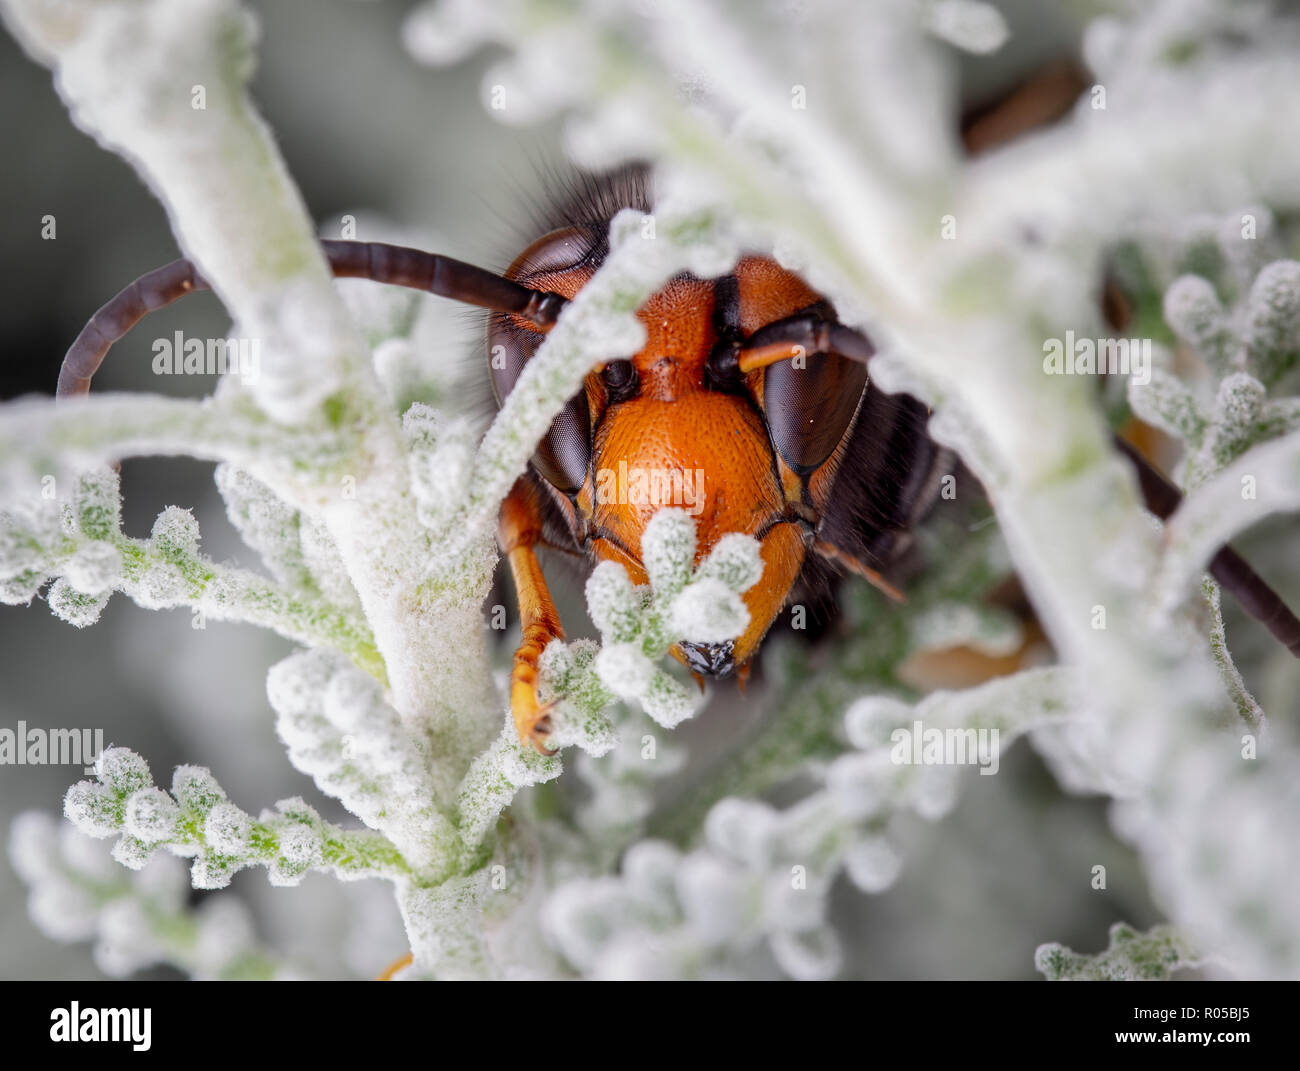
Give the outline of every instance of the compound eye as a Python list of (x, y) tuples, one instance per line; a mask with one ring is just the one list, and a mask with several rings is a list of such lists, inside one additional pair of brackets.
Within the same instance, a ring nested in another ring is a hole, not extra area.
[[(566, 493), (577, 492), (585, 478), (591, 453), (589, 411), (585, 392), (580, 392), (568, 401), (565, 407), (555, 418), (547, 435), (539, 444), (532, 460), (535, 467), (554, 487)], [(489, 364), (495, 397), (499, 407), (513, 388), (526, 363), (534, 354), (545, 336), (516, 326), (507, 316), (493, 315), (489, 329)]]
[[(548, 290), (555, 277), (580, 267), (593, 255), (599, 242), (599, 235), (590, 228), (568, 227), (547, 234), (530, 244), (514, 261), (504, 274), (507, 278), (543, 290)], [(489, 322), (489, 363), (494, 394), (499, 406), (508, 396), (527, 362), (533, 355), (544, 336), (524, 323), (504, 314), (493, 314)]]
[(579, 394), (569, 400), (564, 408), (555, 418), (546, 436), (539, 445), (532, 459), (533, 465), (544, 478), (558, 490), (567, 494), (577, 493), (586, 477), (592, 453), (589, 410), (585, 394)]
[[(534, 467), (549, 483), (565, 493), (577, 492), (585, 478), (591, 454), (589, 413), (585, 392), (573, 396), (555, 419), (532, 459)], [(599, 237), (590, 228), (572, 227), (546, 234), (525, 249), (506, 272), (507, 277), (547, 290), (547, 278), (580, 267), (594, 252)], [(488, 357), (494, 396), (499, 407), (512, 391), (523, 369), (542, 342), (544, 335), (521, 324), (508, 315), (494, 314), (489, 320)]]
[(826, 461), (843, 438), (854, 417), (867, 382), (867, 370), (863, 364), (832, 354), (814, 354), (806, 357), (802, 369), (789, 360), (769, 366), (765, 371), (763, 405), (773, 443), (781, 457), (792, 470), (801, 476), (807, 476)]
[(508, 278), (540, 288), (545, 289), (542, 277), (572, 270), (586, 263), (597, 251), (602, 241), (601, 232), (592, 227), (572, 226), (552, 231), (535, 240), (517, 257), (505, 273)]

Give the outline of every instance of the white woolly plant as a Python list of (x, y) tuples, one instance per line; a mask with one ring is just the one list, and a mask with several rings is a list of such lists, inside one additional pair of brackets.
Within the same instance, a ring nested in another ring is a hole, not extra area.
[(1200, 966), (1201, 962), (1187, 944), (1185, 938), (1171, 927), (1159, 925), (1142, 934), (1121, 922), (1110, 927), (1108, 949), (1094, 955), (1080, 955), (1058, 944), (1046, 944), (1039, 947), (1035, 956), (1035, 965), (1049, 980), (1136, 981), (1169, 980), (1178, 970)]
[[(654, 218), (615, 217), (607, 261), (565, 311), (482, 437), (438, 387), (442, 355), (418, 330), (426, 299), (369, 304), (332, 285), (300, 198), (246, 93), (255, 27), (235, 0), (4, 0), (5, 20), (34, 58), (50, 66), (75, 122), (133, 164), (166, 205), (178, 240), (264, 358), (256, 380), (229, 377), (204, 401), (104, 395), (73, 403), (19, 402), (0, 411), (0, 577), (6, 602), (27, 603), (47, 582), (50, 608), (77, 626), (92, 622), (113, 590), (151, 607), (183, 605), (272, 628), (306, 648), (272, 670), (268, 691), (290, 759), (367, 827), (339, 828), (296, 799), (253, 817), (197, 768), (182, 767), (166, 792), (135, 753), (113, 749), (67, 798), (67, 815), (131, 867), (182, 854), (198, 887), (221, 887), (240, 866), (265, 865), (273, 882), (293, 883), (311, 868), (393, 882), (414, 956), (409, 976), (723, 976), (762, 973), (768, 956), (794, 977), (833, 976), (840, 962), (825, 895), (840, 872), (867, 894), (890, 887), (902, 866), (908, 814), (941, 818), (960, 785), (952, 769), (898, 764), (887, 744), (908, 725), (1028, 736), (1067, 789), (1111, 796), (1115, 828), (1134, 844), (1172, 930), (1116, 931), (1113, 949), (1092, 960), (1046, 945), (1036, 964), (1048, 976), (1152, 976), (1210, 960), (1247, 976), (1300, 976), (1300, 751), (1272, 734), (1229, 654), (1216, 589), (1201, 576), (1214, 548), (1266, 514), (1300, 507), (1300, 437), (1292, 398), (1300, 287), (1281, 235), (1245, 225), (1300, 210), (1300, 148), (1289, 125), (1300, 106), (1300, 27), (1262, 4), (1113, 4), (1083, 40), (1097, 84), (1063, 123), (969, 162), (955, 141), (952, 47), (989, 52), (1007, 37), (1000, 15), (974, 0), (885, 0), (866, 17), (848, 0), (809, 7), (701, 1), (444, 0), (419, 6), (406, 22), (405, 45), (422, 61), (447, 63), (488, 44), (504, 50), (485, 83), (509, 122), (561, 115), (571, 157), (592, 168), (649, 158), (661, 191)], [(877, 342), (872, 381), (932, 406), (931, 434), (958, 452), (990, 496), (1011, 561), (992, 530), (922, 533), (931, 567), (900, 610), (848, 592), (850, 631), (817, 655), (768, 644), (768, 718), (699, 785), (662, 806), (655, 788), (684, 758), (661, 734), (694, 710), (688, 691), (661, 662), (673, 640), (732, 638), (746, 623), (741, 595), (759, 574), (752, 542), (728, 538), (692, 573), (693, 531), (683, 515), (659, 515), (646, 535), (647, 590), (610, 565), (592, 573), (586, 596), (602, 641), (551, 645), (541, 667), (559, 744), (578, 746), (579, 794), (552, 785), (563, 760), (519, 748), (479, 621), (494, 564), (495, 511), (560, 408), (595, 363), (635, 352), (645, 337), (633, 312), (674, 273), (721, 274), (747, 248), (775, 253)], [(1202, 371), (1190, 376), (1163, 355), (1148, 385), (1130, 390), (1133, 410), (1186, 442), (1185, 503), (1162, 529), (1142, 511), (1131, 474), (1112, 449), (1092, 378), (1045, 375), (1042, 343), (1076, 330), (1102, 336), (1095, 285), (1120, 248), (1144, 269), (1136, 330), (1181, 349)], [(112, 459), (177, 453), (214, 461), (229, 514), (272, 578), (205, 559), (191, 515), (168, 509), (147, 541), (123, 536)], [(1020, 575), (1060, 661), (966, 691), (918, 695), (899, 670), (911, 655), (957, 642), (1003, 655), (1020, 641), (1014, 623), (983, 600), (1011, 564)], [(36, 890), (57, 869), (63, 896), (79, 896), (79, 868), (38, 862), (31, 819), (14, 850)], [(213, 975), (229, 969), (157, 946), (149, 952)], [(1225, 276), (1196, 271), (1208, 233)], [(759, 797), (792, 784), (801, 794), (783, 810)], [(206, 87), (206, 111), (191, 109), (193, 86)]]
[(93, 939), (95, 964), (111, 977), (122, 977), (155, 964), (175, 965), (197, 978), (230, 979), (290, 979), (304, 976), (302, 972), (256, 943), (251, 915), (238, 899), (227, 897), (207, 899), (197, 908), (188, 908), (186, 870), (175, 857), (164, 854), (125, 872), (102, 845), (68, 825), (59, 827), (51, 816), (31, 811), (16, 820), (10, 834), (10, 856), (21, 878), (30, 888), (29, 909), (34, 920), (50, 936), (67, 941)]

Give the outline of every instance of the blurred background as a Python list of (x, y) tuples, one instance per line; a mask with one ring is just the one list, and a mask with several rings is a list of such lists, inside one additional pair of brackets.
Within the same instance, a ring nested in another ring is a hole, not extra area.
[[(399, 31), (409, 4), (316, 0), (251, 3), (262, 23), (261, 56), (252, 90), (315, 219), (333, 234), (343, 213), (369, 213), (436, 240), (438, 251), (500, 269), (528, 239), (529, 201), (545, 197), (543, 169), (563, 159), (555, 126), (512, 128), (495, 122), (481, 104), (481, 78), (490, 54), (445, 71), (420, 68), (402, 49)], [(1053, 940), (1090, 952), (1105, 947), (1107, 926), (1120, 919), (1142, 929), (1159, 920), (1130, 851), (1110, 834), (1103, 801), (1064, 797), (1035, 754), (1022, 744), (1004, 759), (1002, 777), (969, 777), (959, 809), (941, 824), (916, 828), (903, 877), (886, 895), (866, 898), (842, 880), (834, 902), (847, 943), (845, 976), (865, 978), (1032, 978), (1035, 946)], [(103, 727), (105, 740), (141, 751), (163, 784), (178, 763), (209, 765), (235, 801), (254, 811), (284, 796), (301, 795), (332, 817), (339, 813), (283, 756), (264, 691), (265, 671), (292, 646), (267, 632), (213, 622), (196, 632), (189, 611), (146, 612), (118, 596), (97, 625), (81, 632), (52, 617), (38, 599), (30, 608), (0, 607), (0, 726)], [(179, 255), (163, 211), (125, 163), (100, 149), (71, 124), (44, 69), (30, 62), (6, 34), (0, 34), (0, 135), (8, 160), (0, 175), (0, 352), (0, 398), (52, 393), (63, 352), (94, 309), (133, 278)], [(254, 907), (260, 937), (311, 970), (329, 976), (371, 975), (406, 950), (388, 889), (368, 883), (348, 886), (315, 874), (295, 889), (273, 889), (259, 870), (238, 875), (233, 891)], [(144, 537), (159, 509), (173, 504), (195, 510), (210, 557), (258, 567), (229, 526), (206, 463), (145, 459), (123, 466), (127, 533)], [(960, 58), (963, 98), (975, 110), (1047, 62), (1076, 56), (1079, 26), (1053, 4), (1000, 3), (1011, 24), (1012, 38), (999, 54)], [(204, 394), (214, 385), (205, 377), (154, 377), (150, 371), (150, 340), (178, 331), (220, 338), (227, 325), (218, 301), (207, 294), (188, 298), (115, 347), (95, 389)], [(59, 945), (36, 931), (25, 913), (23, 888), (5, 859), (0, 862), (0, 977), (13, 978), (99, 977), (86, 945)], [(82, 774), (73, 767), (0, 766), (0, 828), (25, 809), (60, 811), (63, 791)], [(747, 716), (745, 705), (728, 693), (685, 731), (690, 748), (722, 746)], [(566, 621), (582, 622), (580, 573), (558, 566), (554, 584)], [(450, 316), (448, 348), (473, 361), (479, 344), (476, 316)], [(1230, 632), (1247, 652), (1262, 640), (1230, 609)], [(1093, 892), (1087, 878), (1097, 863), (1108, 867), (1108, 889)], [(45, 214), (57, 219), (57, 239), (40, 239)], [(1241, 544), (1247, 551), (1270, 538), (1264, 530)], [(1253, 681), (1269, 709), (1268, 682)]]

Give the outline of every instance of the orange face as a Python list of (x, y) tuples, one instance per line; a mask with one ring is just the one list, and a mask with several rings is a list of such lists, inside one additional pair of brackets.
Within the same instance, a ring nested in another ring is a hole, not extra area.
[[(697, 530), (697, 565), (728, 532), (748, 534), (760, 541), (764, 570), (760, 581), (744, 595), (752, 622), (734, 645), (679, 644), (672, 653), (697, 672), (720, 676), (744, 670), (800, 575), (811, 533), (802, 484), (774, 450), (761, 407), (763, 372), (750, 373), (741, 392), (728, 393), (709, 387), (706, 360), (719, 340), (714, 309), (721, 298), (717, 283), (684, 276), (673, 279), (637, 311), (647, 333), (646, 346), (612, 376), (598, 369), (588, 376), (584, 388), (592, 428), (590, 465), (571, 499), (589, 548), (598, 558), (623, 564), (635, 584), (647, 583), (640, 543), (646, 524), (660, 507), (680, 507), (694, 518)], [(820, 300), (804, 283), (769, 260), (749, 256), (734, 269), (737, 320), (746, 334)], [(522, 255), (508, 274), (531, 287), (574, 297), (594, 272), (594, 264), (552, 270), (535, 248)], [(554, 236), (543, 254), (556, 252)]]

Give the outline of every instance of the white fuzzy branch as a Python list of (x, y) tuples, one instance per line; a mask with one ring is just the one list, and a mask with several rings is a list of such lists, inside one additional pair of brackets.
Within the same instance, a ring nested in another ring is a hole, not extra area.
[(66, 825), (60, 828), (53, 817), (40, 812), (26, 812), (17, 817), (10, 831), (9, 855), (15, 869), (30, 888), (29, 912), (43, 932), (57, 941), (94, 940), (93, 952), (96, 965), (110, 977), (122, 977), (157, 964), (169, 964), (198, 979), (249, 980), (285, 980), (305, 977), (305, 973), (257, 943), (248, 911), (240, 901), (229, 896), (209, 897), (195, 909), (188, 906), (185, 868), (174, 856), (156, 856), (137, 872), (124, 871), (111, 857), (105, 846)]
[(1152, 582), (1154, 596), (1160, 609), (1167, 614), (1189, 596), (1198, 584), (1200, 575), (1216, 551), (1241, 532), (1273, 513), (1300, 511), (1300, 432), (1293, 432), (1283, 437), (1255, 447), (1189, 494), (1166, 524), (1166, 547), (1159, 571)]

